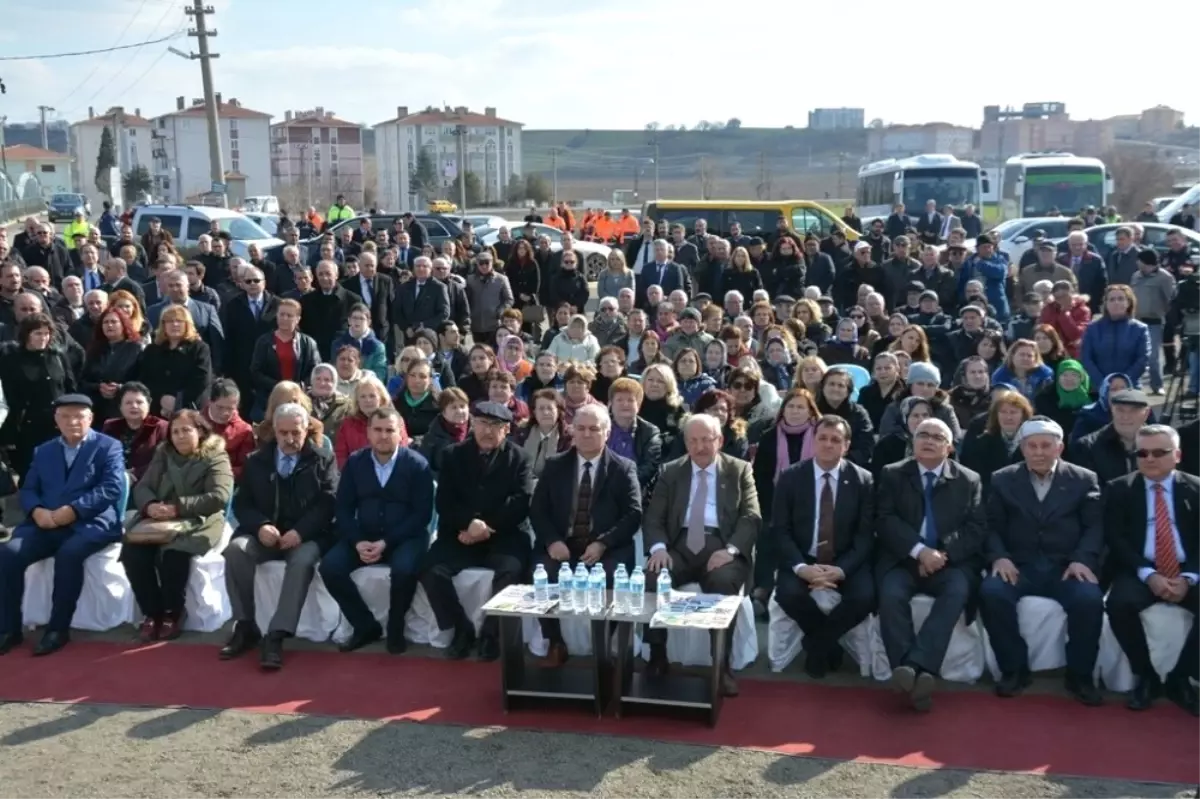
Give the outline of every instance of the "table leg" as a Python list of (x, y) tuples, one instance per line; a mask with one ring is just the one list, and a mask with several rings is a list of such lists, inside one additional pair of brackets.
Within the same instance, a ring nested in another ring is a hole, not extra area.
[(617, 624), (617, 649), (616, 660), (612, 673), (612, 682), (613, 700), (615, 707), (615, 714), (618, 719), (622, 716), (622, 698), (631, 688), (633, 669), (633, 661), (631, 656), (633, 633), (635, 625), (631, 623), (622, 622)]
[(612, 684), (611, 675), (611, 658), (609, 650), (609, 621), (605, 618), (593, 618), (591, 622), (591, 632), (593, 655), (593, 691), (595, 698), (595, 710), (597, 717), (602, 717), (608, 698), (607, 693)]
[(510, 691), (522, 683), (524, 668), (523, 639), (521, 619), (516, 617), (500, 616), (499, 621), (501, 676), (502, 682), (502, 706), (506, 714), (510, 709)]
[(710, 677), (710, 694), (709, 727), (715, 727), (718, 719), (723, 699), (723, 694), (721, 690), (721, 676), (726, 666), (726, 637), (729, 633), (728, 629), (723, 628), (713, 631), (714, 647), (712, 662), (712, 669)]

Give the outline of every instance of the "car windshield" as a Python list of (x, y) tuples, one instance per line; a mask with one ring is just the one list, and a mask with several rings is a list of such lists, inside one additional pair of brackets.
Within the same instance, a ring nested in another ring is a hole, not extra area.
[(992, 229), (991, 234), (996, 237), (1002, 240), (1008, 240), (1014, 238), (1018, 231), (1023, 230), (1028, 221), (1021, 219), (1012, 219), (1004, 222)]
[(272, 238), (264, 229), (246, 217), (225, 217), (218, 220), (219, 230), (229, 233), (230, 237), (235, 240), (256, 240)]
[(57, 204), (80, 204), (82, 200), (81, 196), (77, 194), (57, 194), (52, 197), (52, 203)]

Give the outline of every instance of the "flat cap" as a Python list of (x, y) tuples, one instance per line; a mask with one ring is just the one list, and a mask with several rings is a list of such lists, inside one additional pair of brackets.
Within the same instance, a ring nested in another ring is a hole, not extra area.
[(503, 404), (488, 401), (477, 403), (474, 408), (474, 415), (477, 417), (505, 423), (511, 423), (513, 418), (510, 410)]
[(52, 403), (52, 408), (81, 406), (89, 409), (93, 407), (93, 403), (90, 397), (84, 394), (74, 393), (72, 394), (65, 394), (53, 400)]

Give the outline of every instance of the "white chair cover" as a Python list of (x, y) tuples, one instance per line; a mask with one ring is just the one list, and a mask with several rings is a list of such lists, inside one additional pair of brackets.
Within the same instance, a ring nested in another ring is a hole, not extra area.
[[(579, 615), (560, 620), (562, 635), (569, 652), (573, 656), (586, 656), (592, 653), (592, 642), (590, 617), (586, 615)], [(523, 635), (531, 653), (539, 657), (544, 657), (549, 649), (549, 642), (544, 638), (537, 618), (527, 616), (523, 621)]]
[[(955, 682), (974, 683), (982, 676), (985, 666), (982, 625), (977, 619), (968, 625), (960, 615), (941, 667), (941, 679)], [(878, 623), (874, 628), (874, 645), (877, 655), (873, 660), (875, 670), (874, 675), (877, 680), (886, 681), (891, 679), (891, 672)], [(933, 597), (921, 594), (913, 597), (911, 604), (914, 629), (919, 631), (933, 605)]]
[[(1027, 647), (1029, 669), (1034, 672), (1060, 669), (1066, 666), (1067, 615), (1059, 603), (1049, 598), (1034, 596), (1025, 596), (1019, 602), (1017, 608), (1019, 629)], [(985, 626), (980, 622), (978, 626), (982, 637), (987, 668), (994, 679), (999, 680), (1001, 673)]]
[[(712, 640), (709, 630), (693, 629), (671, 629), (668, 636), (667, 647), (668, 661), (686, 666), (710, 666), (712, 662), (711, 650)], [(732, 670), (741, 670), (754, 663), (759, 652), (758, 637), (752, 603), (749, 597), (742, 596), (734, 633), (730, 658)], [(702, 593), (699, 583), (689, 583), (674, 589), (683, 592)], [(643, 642), (641, 646), (643, 658), (648, 660), (650, 655), (649, 645)], [(653, 596), (647, 595), (647, 601), (653, 600)]]
[[(297, 626), (296, 637), (318, 642), (327, 642), (340, 622), (340, 612), (338, 606), (323, 584), (319, 571), (315, 571)], [(259, 630), (265, 633), (276, 610), (283, 582), (286, 564), (282, 561), (269, 561), (259, 565), (256, 571), (254, 588), (256, 624)]]
[(227, 520), (219, 543), (203, 555), (193, 558), (185, 596), (186, 617), (183, 625), (185, 630), (210, 633), (220, 629), (231, 619), (231, 609), (224, 578), (225, 561), (222, 553), (232, 537), (234, 528)]
[[(1176, 664), (1193, 622), (1194, 616), (1183, 608), (1160, 602), (1149, 607), (1140, 614), (1145, 631), (1152, 665), (1163, 680)], [(1100, 643), (1097, 670), (1106, 687), (1111, 691), (1126, 692), (1133, 689), (1134, 677), (1128, 660), (1112, 631), (1107, 614), (1104, 620)]]
[[(83, 587), (71, 625), (75, 629), (99, 632), (111, 630), (134, 619), (134, 602), (131, 587), (119, 558), (121, 544), (115, 543), (91, 556), (85, 562)], [(23, 600), (23, 621), (28, 628), (48, 624), (51, 615), (54, 572), (54, 559), (50, 558), (31, 565), (26, 572), (26, 585)]]
[[(768, 660), (771, 670), (775, 672), (783, 671), (801, 653), (804, 634), (799, 626), (776, 601), (773, 592), (768, 605), (769, 616), (768, 633)], [(872, 645), (873, 637), (878, 634), (874, 627), (878, 621), (871, 615), (842, 637), (840, 643), (858, 665), (861, 676), (869, 678), (877, 667), (874, 661), (876, 653)], [(811, 595), (820, 609), (827, 614), (842, 601), (839, 592), (828, 589), (819, 589)]]

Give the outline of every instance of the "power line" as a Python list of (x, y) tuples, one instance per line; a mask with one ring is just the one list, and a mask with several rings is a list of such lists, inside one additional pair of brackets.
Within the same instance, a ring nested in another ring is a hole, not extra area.
[(92, 50), (50, 54), (19, 56), (0, 56), (0, 61), (21, 61), (54, 59), (106, 53), (143, 47), (168, 41), (182, 35), (179, 31), (158, 39), (144, 41), (139, 43)]
[[(98, 60), (93, 68), (83, 80), (76, 83), (67, 95), (59, 100), (55, 105), (62, 106), (96, 75), (102, 65), (106, 63), (112, 51), (108, 51)], [(115, 41), (114, 46), (119, 45), (134, 22), (140, 15), (149, 0), (143, 0)]]

